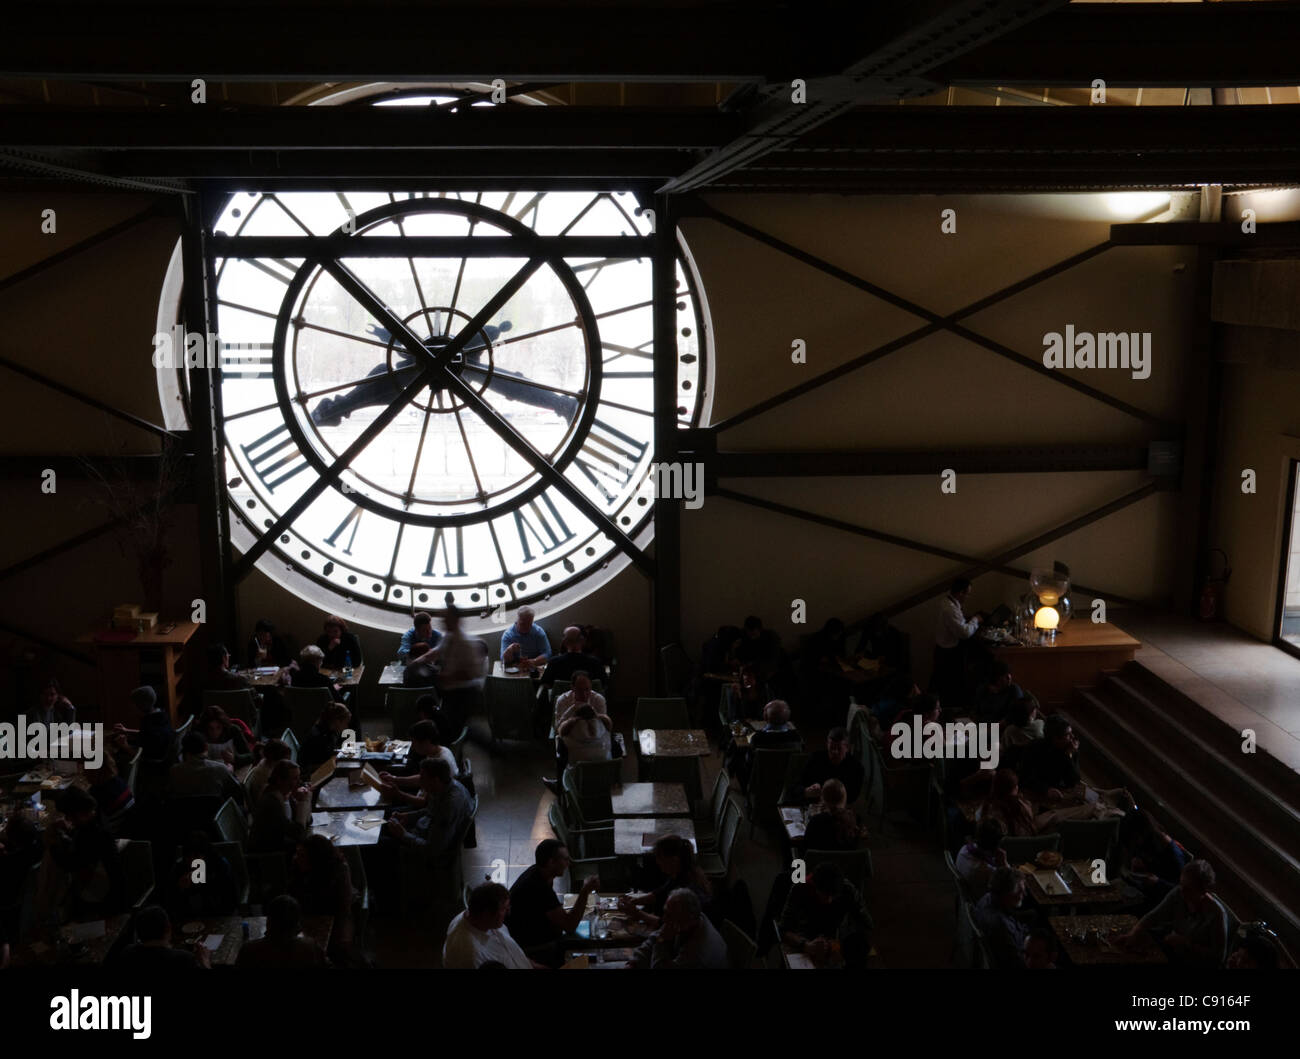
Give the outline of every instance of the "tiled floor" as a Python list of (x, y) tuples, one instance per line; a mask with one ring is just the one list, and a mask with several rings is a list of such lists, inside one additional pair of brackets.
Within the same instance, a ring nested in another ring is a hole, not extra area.
[[(953, 929), (953, 890), (935, 836), (901, 814), (891, 814), (882, 831), (875, 825), (871, 841), (874, 875), (868, 902), (875, 924), (873, 967), (949, 967)], [(505, 860), (510, 884), (530, 864), (537, 841), (551, 836), (546, 813), (554, 797), (541, 784), (540, 777), (551, 774), (554, 762), (543, 743), (509, 744), (493, 753), (480, 743), (468, 746), (480, 806), (477, 822), (478, 848), (466, 852), (466, 879), (474, 883), (491, 870), (493, 860)], [(408, 968), (438, 966), (443, 925), (377, 918), (371, 920), (367, 947), (378, 967)], [(776, 874), (784, 868), (778, 838), (756, 829), (751, 840), (747, 823), (741, 827), (731, 882), (741, 878), (749, 889), (756, 919), (763, 914)], [(716, 756), (704, 760), (707, 791), (720, 765)], [(817, 745), (824, 736), (809, 732), (810, 745)], [(631, 728), (616, 716), (616, 724), (622, 731)], [(624, 766), (630, 780), (634, 764)]]
[(1176, 615), (1131, 608), (1116, 616), (1116, 624), (1144, 642), (1136, 658), (1167, 682), (1234, 727), (1255, 729), (1258, 745), (1279, 760), (1300, 772), (1300, 659), (1222, 623), (1202, 623)]

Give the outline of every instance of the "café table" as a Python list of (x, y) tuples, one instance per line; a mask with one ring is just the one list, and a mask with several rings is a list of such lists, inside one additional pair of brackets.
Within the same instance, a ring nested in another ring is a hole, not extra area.
[[(275, 686), (281, 669), (277, 667), (258, 667), (250, 669), (238, 671), (256, 687), (264, 687)], [(356, 665), (351, 677), (344, 677), (342, 669), (322, 667), (320, 672), (331, 679), (335, 683), (344, 688), (353, 688), (360, 684), (364, 673), (364, 665)]]
[[(612, 892), (597, 892), (589, 896), (586, 912), (588, 917), (595, 912), (605, 929), (605, 937), (586, 937), (576, 934), (570, 934), (565, 937), (565, 945), (577, 949), (593, 949), (632, 945), (639, 945), (652, 931), (648, 925), (628, 919), (618, 908), (618, 902), (626, 895)], [(579, 896), (574, 893), (566, 893), (561, 896), (562, 907), (567, 911), (571, 911)]]
[[(1068, 907), (1123, 903), (1129, 898), (1116, 880), (1111, 880), (1105, 885), (1088, 885), (1082, 880), (1091, 878), (1092, 866), (1089, 860), (1066, 861), (1054, 869), (1044, 869), (1029, 865), (1023, 865), (1019, 868), (1025, 876), (1027, 893), (1038, 906), (1049, 908)], [(1056, 871), (1071, 892), (1049, 894), (1044, 888), (1036, 872), (1047, 872)]]
[(11, 954), (11, 967), (38, 966), (52, 966), (65, 964), (86, 965), (101, 964), (122, 937), (131, 920), (129, 914), (118, 914), (102, 920), (78, 924), (65, 924), (59, 928), (60, 932), (76, 948), (66, 952), (61, 959), (57, 946), (41, 938), (24, 942), (14, 947)]
[(390, 771), (392, 767), (402, 768), (406, 765), (411, 745), (410, 740), (396, 740), (388, 739), (384, 744), (383, 750), (369, 751), (364, 743), (346, 744), (336, 752), (336, 766), (340, 769), (359, 769), (363, 763), (369, 763), (377, 772)]
[(816, 966), (807, 954), (797, 951), (782, 942), (781, 949), (784, 967), (791, 970), (800, 969), (816, 969)]
[(681, 836), (689, 841), (693, 849), (698, 849), (693, 821), (689, 818), (675, 817), (647, 818), (639, 817), (615, 817), (614, 822), (614, 851), (616, 856), (637, 857), (650, 851), (659, 838), (669, 834)]
[(648, 729), (635, 732), (641, 755), (645, 757), (698, 757), (707, 756), (712, 753), (705, 730), (669, 729)]
[(526, 670), (516, 665), (507, 666), (498, 658), (493, 664), (492, 675), (496, 677), (528, 679), (541, 679), (545, 667), (538, 669)]
[(618, 785), (610, 788), (610, 792), (613, 817), (645, 818), (650, 817), (683, 817), (691, 815), (685, 785), (671, 783), (635, 782)]
[[(1111, 940), (1117, 935), (1129, 931), (1139, 923), (1136, 916), (1125, 914), (1096, 914), (1048, 916), (1048, 921), (1066, 955), (1075, 966), (1165, 965), (1169, 961), (1157, 943), (1148, 937), (1140, 937), (1131, 949), (1123, 949)], [(1097, 929), (1104, 941), (1096, 945), (1076, 940), (1076, 935)]]
[(276, 686), (277, 676), (281, 671), (280, 667), (270, 667), (259, 667), (236, 671), (240, 673), (255, 686), (260, 687)]
[(345, 677), (341, 668), (332, 668), (322, 667), (320, 672), (342, 688), (354, 688), (361, 683), (364, 673), (364, 665), (356, 665), (351, 677)]
[(353, 787), (347, 776), (336, 776), (324, 784), (317, 792), (315, 807), (318, 811), (333, 812), (372, 809), (381, 810), (387, 807), (389, 803), (384, 802), (381, 792), (369, 785)]
[[(244, 923), (248, 926), (248, 942), (263, 938), (266, 931), (266, 917), (230, 915), (189, 920), (175, 926), (176, 944), (202, 945), (208, 949), (211, 966), (233, 966), (246, 940), (244, 936)], [(328, 947), (333, 927), (333, 916), (303, 916), (301, 923), (301, 934), (314, 941), (325, 951)]]
[(778, 806), (780, 816), (787, 837), (791, 844), (801, 844), (804, 840), (806, 828), (807, 811), (804, 807)]
[(359, 846), (376, 845), (383, 830), (383, 811), (377, 808), (361, 810), (313, 811), (311, 818), (311, 833), (324, 834), (337, 846)]
[(379, 680), (380, 686), (403, 686), (406, 666), (399, 662), (392, 662), (385, 665)]
[[(635, 947), (617, 947), (602, 949), (565, 951), (565, 966), (560, 969), (621, 969), (626, 967), (635, 951)], [(567, 966), (576, 963), (578, 966)], [(584, 966), (581, 961), (586, 961)]]

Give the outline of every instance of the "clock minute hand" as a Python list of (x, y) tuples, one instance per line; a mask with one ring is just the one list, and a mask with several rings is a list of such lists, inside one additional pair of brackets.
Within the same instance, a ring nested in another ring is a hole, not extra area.
[(489, 369), (478, 364), (466, 363), (463, 368), (463, 375), (489, 375), (488, 389), (500, 397), (552, 411), (567, 421), (572, 421), (579, 408), (579, 398), (553, 392), (535, 385), (522, 374), (499, 368)]
[(335, 397), (324, 397), (310, 414), (313, 422), (320, 426), (337, 426), (354, 412), (364, 407), (391, 403), (422, 368), (408, 357), (391, 369), (385, 364), (377, 365), (367, 373), (366, 380), (359, 383), (348, 392)]

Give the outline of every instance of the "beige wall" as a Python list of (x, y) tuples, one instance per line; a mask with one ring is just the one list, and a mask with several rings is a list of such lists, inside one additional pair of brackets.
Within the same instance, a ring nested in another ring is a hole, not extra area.
[[(722, 449), (916, 448), (1068, 441), (1135, 442), (1149, 435), (1149, 427), (958, 338), (938, 334), (721, 436)], [(882, 198), (717, 196), (716, 206), (943, 314), (1105, 239), (1108, 224), (1151, 209), (1115, 217), (1097, 196)], [(683, 631), (691, 655), (713, 627), (758, 612), (790, 643), (834, 614), (851, 621), (956, 571), (956, 564), (715, 499), (683, 516)], [(715, 420), (725, 417), (922, 324), (917, 318), (705, 219), (685, 227), (709, 297), (717, 347)], [(159, 414), (149, 355), (158, 291), (177, 231), (170, 221), (156, 221), (0, 295), (4, 352), (156, 422)], [(938, 468), (927, 477), (726, 481), (728, 487), (975, 555), (994, 554), (1121, 495), (1144, 481), (1141, 472), (960, 476), (956, 495), (940, 495)], [(1072, 323), (1082, 330), (1150, 330), (1155, 335), (1152, 378), (1137, 382), (1121, 372), (1077, 371), (1089, 384), (1175, 422), (1186, 416), (1192, 282), (1191, 253), (1179, 248), (1119, 248), (964, 322), (1031, 359), (1041, 357), (1043, 332)], [(1175, 547), (1187, 534), (1188, 493), (1154, 496), (1015, 563), (1067, 561), (1079, 580), (1124, 595), (1166, 603), (1178, 594)], [(70, 553), (48, 570), (0, 582), (3, 614), (53, 640), (67, 643), (115, 601), (139, 594), (131, 567), (107, 539)], [(0, 446), (5, 453), (151, 451), (154, 439), (7, 373), (3, 376), (11, 410)], [(0, 198), (0, 274), (8, 274), (144, 207), (141, 196), (59, 194)], [(575, 608), (539, 616), (552, 633), (574, 619), (613, 628), (625, 694), (649, 687), (652, 679), (649, 584), (630, 569)], [(13, 517), (0, 522), (0, 562), (11, 563), (94, 521), (94, 511), (71, 487), (56, 499), (39, 497), (36, 483), (6, 478), (0, 493)], [(239, 591), (244, 626), (264, 614), (304, 640), (315, 634), (322, 616), (257, 573)], [(167, 585), (177, 608), (187, 601), (198, 572), (191, 516), (185, 512)], [(1238, 379), (1242, 410), (1262, 396), (1277, 408), (1266, 430), (1300, 429), (1269, 381)], [(991, 575), (977, 581), (975, 603), (988, 608), (1025, 590), (1012, 579)], [(915, 636), (918, 661), (928, 655), (932, 603), (898, 619)], [(1262, 548), (1259, 525), (1236, 524), (1229, 508), (1219, 514), (1227, 537)], [(1235, 546), (1234, 592), (1267, 580)], [(391, 656), (394, 637), (361, 629), (370, 657)], [(39, 236), (39, 210), (59, 209), (59, 235)], [(958, 235), (940, 235), (939, 210), (957, 209)], [(790, 625), (790, 604), (797, 597), (808, 603), (807, 627)], [(1249, 457), (1261, 464), (1260, 503), (1269, 503), (1266, 460), (1252, 448)], [(789, 362), (793, 338), (808, 342), (808, 364)], [(9, 658), (31, 646), (3, 636)]]

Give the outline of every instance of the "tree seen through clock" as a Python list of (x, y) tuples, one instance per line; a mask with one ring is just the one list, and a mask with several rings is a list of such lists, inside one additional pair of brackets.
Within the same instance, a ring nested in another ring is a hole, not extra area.
[[(218, 333), (225, 348), (221, 392), (230, 511), (256, 535), (274, 532), (272, 548), (258, 564), (272, 573), (289, 565), (339, 596), (399, 611), (455, 605), (480, 612), (543, 598), (586, 579), (593, 585), (613, 555), (643, 551), (651, 536), (653, 432), (651, 260), (544, 257), (537, 236), (650, 234), (631, 195), (615, 193), (502, 193), (440, 196), (323, 193), (237, 194), (228, 201), (215, 230), (232, 236), (336, 235), (328, 253), (311, 258), (231, 257), (217, 263)], [(694, 279), (679, 259), (677, 270), (677, 418), (681, 427), (697, 424), (705, 390)], [(510, 237), (507, 254), (485, 257), (458, 241), (438, 257), (420, 250), (366, 257), (365, 240), (376, 237)]]

